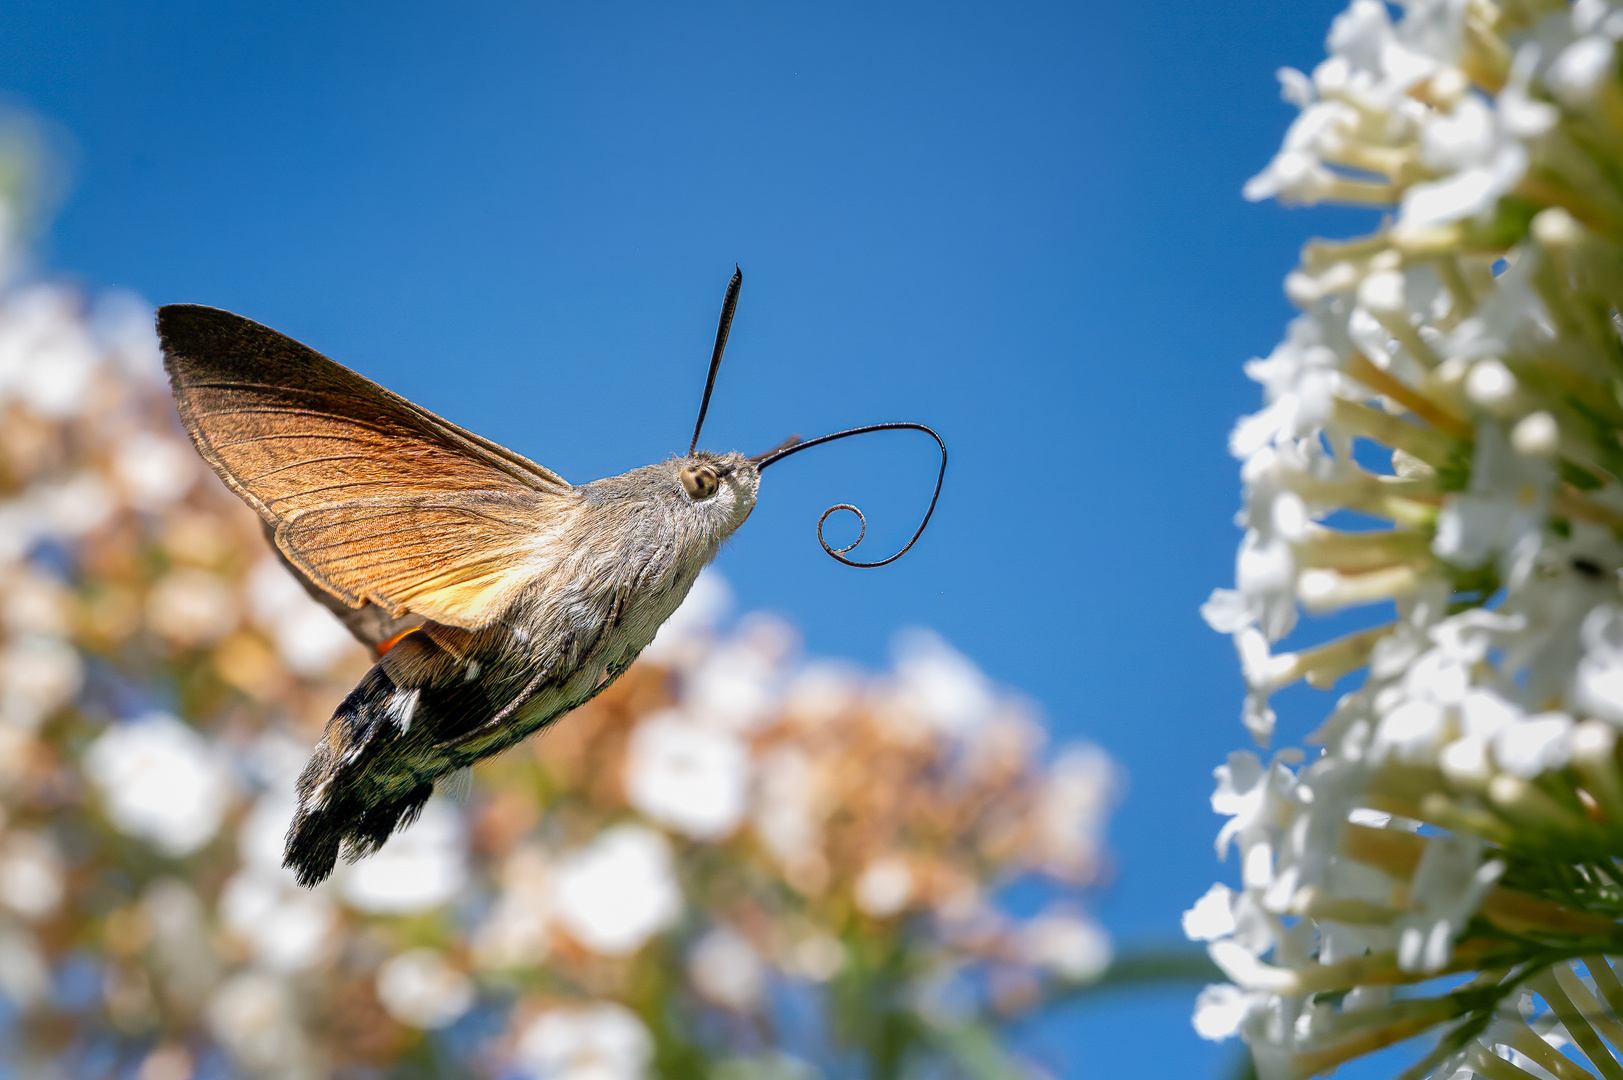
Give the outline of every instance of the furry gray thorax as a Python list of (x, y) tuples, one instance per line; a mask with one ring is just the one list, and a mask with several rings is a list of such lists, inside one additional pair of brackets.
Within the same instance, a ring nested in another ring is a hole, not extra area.
[[(505, 749), (595, 696), (629, 666), (687, 594), (701, 570), (753, 510), (760, 472), (744, 455), (698, 452), (576, 487), (569, 491), (573, 505), (537, 544), (547, 555), (546, 568), (491, 624), (471, 631), (428, 621), (389, 650), (335, 712), (299, 781), (300, 805), (287, 839), (286, 862), (306, 885), (327, 877), (340, 853), (352, 859), (370, 852), (419, 813), (439, 778)], [(713, 493), (696, 499), (684, 485), (683, 470), (702, 470)]]

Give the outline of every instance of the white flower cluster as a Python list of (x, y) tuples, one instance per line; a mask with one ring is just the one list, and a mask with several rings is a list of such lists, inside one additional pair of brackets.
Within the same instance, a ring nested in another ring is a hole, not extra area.
[[(1236, 426), (1230, 448), (1243, 461), (1244, 505), (1235, 590), (1217, 590), (1202, 611), (1213, 628), (1234, 636), (1247, 686), (1244, 725), (1264, 745), (1277, 725), (1270, 696), (1298, 680), (1324, 690), (1366, 669), (1308, 741), (1317, 752), (1235, 753), (1218, 772), (1219, 854), (1238, 849), (1240, 888), (1215, 887), (1186, 915), (1185, 924), (1234, 982), (1203, 993), (1194, 1022), (1205, 1037), (1244, 1036), (1264, 1078), (1305, 1076), (1443, 1024), (1445, 1034), (1406, 1076), (1450, 1076), (1569, 1075), (1554, 1047), (1578, 1046), (1607, 1077), (1619, 1069), (1572, 1002), (1606, 1000), (1585, 1015), (1621, 1034), (1606, 961), (1622, 907), (1606, 876), (1623, 846), (1623, 788), (1616, 746), (1623, 721), (1623, 445), (1623, 346), (1623, 91), (1616, 57), (1623, 7), (1606, 1), (1415, 0), (1394, 24), (1385, 3), (1355, 0), (1332, 25), (1328, 58), (1311, 73), (1281, 72), (1286, 98), (1302, 110), (1277, 158), (1246, 187), (1247, 197), (1395, 207), (1377, 234), (1341, 243), (1312, 242), (1285, 288), (1302, 312), (1273, 353), (1246, 366), (1265, 390), (1266, 408)], [(1327, 643), (1279, 650), (1299, 617), (1373, 605), (1396, 615)], [(1437, 997), (1407, 997), (1399, 988), (1469, 971), (1475, 979)], [(1551, 1011), (1532, 1018), (1532, 989)]]

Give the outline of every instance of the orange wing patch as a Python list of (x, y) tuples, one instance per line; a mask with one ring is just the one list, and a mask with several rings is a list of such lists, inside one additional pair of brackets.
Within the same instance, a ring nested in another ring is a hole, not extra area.
[(375, 647), (376, 655), (380, 658), (385, 655), (409, 635), (422, 629), (421, 624), (404, 630), (378, 643)]

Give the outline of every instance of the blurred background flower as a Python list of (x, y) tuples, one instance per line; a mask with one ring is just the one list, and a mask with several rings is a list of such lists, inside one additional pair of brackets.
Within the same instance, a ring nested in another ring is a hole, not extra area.
[[(173, 419), (144, 305), (121, 295), (91, 299), (62, 284), (12, 281), (0, 296), (0, 1029), (17, 1074), (184, 1080), (202, 1076), (477, 1075), (606, 1080), (647, 1076), (896, 1076), (937, 1061), (993, 1076), (1017, 1069), (990, 1034), (1106, 973), (1112, 946), (1079, 899), (1109, 875), (1101, 835), (1121, 778), (1101, 750), (1073, 745), (1050, 759), (1031, 709), (927, 630), (901, 636), (892, 670), (878, 674), (800, 656), (792, 626), (760, 614), (728, 622), (726, 584), (708, 573), (636, 668), (562, 725), (477, 770), (463, 802), (436, 796), (417, 823), (316, 890), (300, 890), (279, 862), (297, 771), (328, 715), (371, 659), (268, 553), (255, 517), (200, 466)], [(1005, 899), (1011, 887), (1042, 900), (1023, 917)]]

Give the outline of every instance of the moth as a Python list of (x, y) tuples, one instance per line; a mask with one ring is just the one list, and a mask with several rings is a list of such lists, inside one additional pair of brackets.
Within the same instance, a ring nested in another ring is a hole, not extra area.
[(752, 512), (765, 468), (812, 446), (874, 430), (917, 429), (936, 439), (942, 459), (929, 509), (908, 545), (886, 560), (858, 563), (823, 538), (823, 523), (838, 509), (862, 514), (847, 503), (827, 509), (818, 523), (818, 540), (832, 556), (852, 566), (884, 566), (912, 548), (933, 514), (945, 474), (946, 448), (939, 435), (920, 423), (873, 424), (803, 442), (793, 438), (756, 457), (697, 449), (741, 286), (741, 271), (729, 283), (692, 441), (686, 454), (593, 482), (573, 486), (551, 470), (451, 423), (267, 327), (222, 310), (194, 305), (168, 305), (157, 311), (157, 328), (180, 419), (204, 461), (260, 515), (270, 542), (289, 567), (379, 658), (337, 708), (297, 783), (298, 807), (286, 839), (285, 863), (305, 886), (327, 878), (341, 854), (352, 861), (376, 850), (393, 832), (414, 820), (442, 778), (507, 748), (590, 700), (624, 672), (686, 596), (699, 573)]

